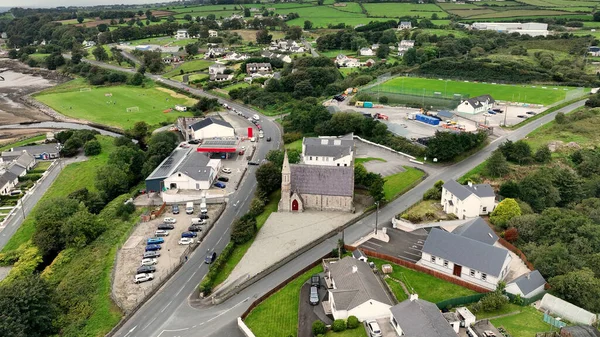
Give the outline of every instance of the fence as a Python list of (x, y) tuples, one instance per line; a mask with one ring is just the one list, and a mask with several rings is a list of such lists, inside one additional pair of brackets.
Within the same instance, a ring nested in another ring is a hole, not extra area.
[[(522, 306), (527, 306), (537, 301), (542, 299), (542, 298), (546, 293), (545, 291), (541, 293), (530, 298), (521, 298), (522, 302)], [(514, 300), (517, 296), (513, 294), (509, 293), (505, 293), (505, 295), (507, 295), (511, 301), (515, 301)]]
[(525, 263), (529, 270), (533, 271), (535, 269), (532, 264), (527, 259), (527, 258), (523, 252), (519, 249), (501, 237), (500, 236), (498, 241), (503, 245), (503, 246), (517, 255), (518, 255), (521, 260)]
[(479, 293), (481, 294), (477, 294), (460, 297), (449, 299), (439, 302), (435, 303), (437, 307), (441, 310), (442, 310), (449, 307), (455, 307), (462, 306), (473, 303), (477, 302), (483, 297), (487, 294), (483, 293)]

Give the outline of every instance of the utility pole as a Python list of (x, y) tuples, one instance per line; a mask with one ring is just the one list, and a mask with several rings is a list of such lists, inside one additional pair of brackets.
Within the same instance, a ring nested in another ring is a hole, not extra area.
[(375, 235), (377, 235), (378, 229), (378, 219), (379, 205), (379, 201), (377, 201), (376, 203), (375, 201), (376, 207), (376, 216), (375, 231)]
[(506, 122), (508, 111), (508, 101), (505, 105), (504, 119), (504, 123), (503, 124), (505, 128), (506, 126)]

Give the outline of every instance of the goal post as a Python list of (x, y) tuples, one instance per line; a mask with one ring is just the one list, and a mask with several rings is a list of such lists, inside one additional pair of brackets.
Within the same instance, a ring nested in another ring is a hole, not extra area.
[(135, 106), (136, 107), (132, 107), (126, 108), (126, 112), (139, 112), (139, 107)]
[(87, 87), (88, 88), (80, 88), (79, 92), (80, 91), (81, 92), (87, 92), (91, 91), (91, 88)]

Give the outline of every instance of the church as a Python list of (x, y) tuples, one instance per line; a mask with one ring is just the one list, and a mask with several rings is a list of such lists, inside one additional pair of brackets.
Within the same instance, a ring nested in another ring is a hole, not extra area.
[(278, 212), (302, 212), (306, 210), (354, 212), (354, 205), (353, 201), (354, 191), (354, 169), (353, 160), (351, 160), (351, 165), (345, 166), (318, 165), (300, 164), (290, 164), (286, 151), (282, 171), (282, 175), (281, 198), (278, 207)]

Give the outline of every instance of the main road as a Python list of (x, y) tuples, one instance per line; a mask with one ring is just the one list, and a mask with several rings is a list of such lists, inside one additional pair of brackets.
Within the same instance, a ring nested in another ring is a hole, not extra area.
[[(229, 227), (233, 220), (247, 211), (255, 188), (254, 173), (256, 168), (250, 167), (242, 184), (224, 212), (211, 231), (196, 251), (179, 271), (119, 329), (113, 335), (121, 337), (154, 337), (215, 336), (223, 337), (232, 336), (242, 336), (237, 328), (236, 320), (250, 305), (253, 301), (305, 267), (331, 251), (335, 246), (339, 237), (332, 237), (292, 260), (283, 266), (219, 305), (209, 306), (190, 305), (195, 301), (193, 294), (197, 286), (208, 270), (207, 265), (203, 263), (204, 253), (207, 249), (214, 249), (219, 253), (229, 240)], [(379, 211), (379, 219), (390, 219), (421, 199), (424, 192), (439, 180), (457, 179), (489, 157), (490, 153), (506, 140), (516, 141), (523, 138), (532, 131), (544, 124), (552, 121), (558, 112), (569, 112), (584, 105), (584, 101), (579, 101), (542, 117), (506, 135), (496, 139), (483, 149), (470, 157), (458, 163), (447, 167), (431, 175), (414, 188), (390, 203)], [(150, 78), (189, 92), (195, 95), (216, 98), (249, 116), (258, 112), (240, 104), (219, 98), (181, 83), (165, 79), (160, 76), (147, 74)], [(266, 135), (274, 138), (272, 143), (263, 142), (255, 155), (255, 159), (263, 159), (267, 152), (280, 146), (281, 136), (279, 128), (273, 121), (263, 117), (262, 123)], [(374, 230), (375, 213), (346, 228), (344, 233), (346, 242), (353, 242)], [(103, 67), (123, 71), (121, 68), (91, 61), (90, 62)]]

